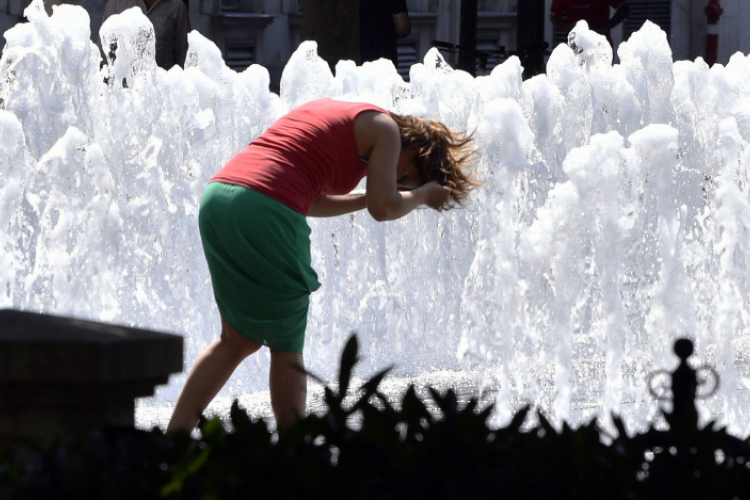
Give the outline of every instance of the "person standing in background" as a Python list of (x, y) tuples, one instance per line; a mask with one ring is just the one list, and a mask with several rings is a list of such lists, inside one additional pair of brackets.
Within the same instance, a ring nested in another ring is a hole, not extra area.
[(156, 37), (155, 56), (157, 65), (168, 70), (176, 64), (183, 67), (185, 62), (188, 47), (187, 34), (191, 29), (188, 9), (183, 0), (109, 0), (104, 11), (103, 21), (114, 14), (118, 14), (133, 7), (139, 7), (152, 23)]
[(44, 0), (44, 4), (46, 12), (50, 17), (53, 13), (53, 6), (62, 4), (62, 0)]
[(381, 58), (386, 58), (391, 60), (397, 69), (398, 66), (397, 40), (409, 36), (411, 29), (407, 8), (405, 0), (360, 0), (360, 44), (361, 62), (374, 61)]
[[(570, 31), (579, 20), (586, 20), (590, 29), (605, 36), (612, 46), (611, 30), (630, 16), (631, 10), (627, 0), (553, 0), (550, 10), (550, 21), (557, 28), (566, 32)], [(610, 7), (615, 9), (614, 15), (610, 17)]]

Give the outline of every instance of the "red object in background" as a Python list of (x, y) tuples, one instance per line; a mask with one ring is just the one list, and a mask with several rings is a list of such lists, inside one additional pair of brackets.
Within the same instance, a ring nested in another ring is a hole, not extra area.
[(718, 38), (719, 34), (718, 25), (719, 19), (724, 11), (717, 0), (710, 0), (705, 9), (705, 11), (707, 18), (707, 32), (705, 58), (708, 65), (711, 66), (716, 63), (718, 52)]

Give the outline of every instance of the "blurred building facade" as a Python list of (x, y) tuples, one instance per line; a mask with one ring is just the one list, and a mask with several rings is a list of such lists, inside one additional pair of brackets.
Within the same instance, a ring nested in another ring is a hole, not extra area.
[[(301, 13), (299, 0), (185, 0), (189, 6), (192, 27), (217, 44), (229, 66), (239, 72), (255, 62), (268, 68), (273, 82), (278, 82), (282, 71), (291, 54), (300, 42)], [(660, 25), (668, 35), (676, 59), (693, 59), (704, 54), (707, 22), (704, 9), (709, 0), (629, 0), (633, 13), (630, 19), (613, 31), (613, 42), (618, 44), (649, 19)], [(399, 42), (399, 72), (406, 77), (411, 64), (422, 61), (434, 39), (458, 44), (460, 0), (407, 0), (412, 28), (412, 34)], [(479, 50), (496, 50), (500, 45), (509, 50), (515, 49), (517, 29), (516, 0), (478, 0), (477, 44)], [(719, 63), (725, 63), (735, 51), (750, 52), (750, 11), (745, 4), (749, 0), (720, 0), (724, 13), (719, 23)], [(22, 19), (23, 11), (31, 0), (0, 0), (0, 31), (4, 32)], [(91, 18), (92, 38), (97, 41), (106, 0), (72, 0), (87, 9)], [(546, 18), (546, 40), (553, 46), (566, 39), (566, 34), (555, 31)], [(489, 60), (488, 71), (501, 60), (495, 57)], [(455, 55), (447, 54), (449, 62), (456, 63)], [(552, 0), (545, 0), (548, 13)], [(61, 0), (45, 0), (49, 3)]]

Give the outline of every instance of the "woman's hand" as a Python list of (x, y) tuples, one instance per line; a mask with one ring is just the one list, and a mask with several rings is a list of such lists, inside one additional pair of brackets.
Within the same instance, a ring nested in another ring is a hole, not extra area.
[(413, 191), (423, 191), (424, 200), (423, 204), (437, 211), (441, 211), (448, 201), (451, 193), (451, 189), (441, 185), (435, 181), (431, 181)]
[[(394, 120), (385, 114), (372, 112), (359, 115), (355, 120), (355, 136), (360, 156), (369, 156), (365, 199), (366, 207), (373, 218), (378, 221), (394, 220), (402, 217), (421, 205), (425, 205), (439, 211), (447, 204), (451, 190), (435, 182), (420, 185), (414, 179), (419, 180), (418, 170), (414, 169), (412, 157), (417, 151), (402, 150), (400, 132)], [(398, 177), (399, 164), (402, 166), (401, 178)], [(408, 161), (412, 162), (411, 168)]]

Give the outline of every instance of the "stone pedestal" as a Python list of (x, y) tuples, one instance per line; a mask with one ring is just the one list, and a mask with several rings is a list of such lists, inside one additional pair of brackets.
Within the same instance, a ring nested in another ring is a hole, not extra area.
[(154, 386), (167, 383), (169, 375), (183, 370), (183, 337), (121, 326), (13, 310), (0, 310), (0, 445), (15, 445), (28, 440), (44, 446), (55, 439), (84, 435), (101, 426), (133, 426), (135, 398), (153, 395)]

